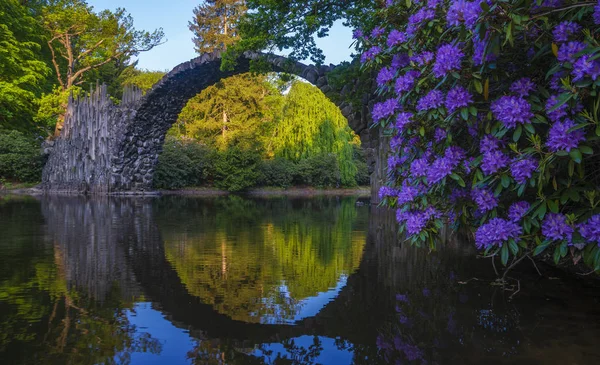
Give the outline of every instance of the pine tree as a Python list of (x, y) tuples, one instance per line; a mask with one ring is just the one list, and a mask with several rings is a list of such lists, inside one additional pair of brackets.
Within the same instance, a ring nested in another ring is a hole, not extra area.
[(200, 54), (216, 51), (224, 51), (230, 45), (236, 42), (239, 38), (237, 27), (237, 23), (240, 18), (246, 11), (246, 4), (245, 0), (205, 0), (204, 3), (195, 8), (193, 21), (189, 23), (189, 29), (195, 34), (193, 39), (196, 52)]

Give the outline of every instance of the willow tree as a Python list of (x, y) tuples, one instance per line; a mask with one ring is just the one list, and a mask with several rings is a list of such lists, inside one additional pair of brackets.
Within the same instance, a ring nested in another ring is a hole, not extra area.
[(356, 185), (355, 177), (357, 168), (353, 160), (353, 144), (358, 143), (353, 132), (349, 127), (347, 120), (341, 113), (338, 107), (334, 104), (317, 88), (305, 82), (295, 81), (292, 86), (286, 98), (282, 119), (275, 128), (272, 141), (272, 145), (275, 156), (281, 157), (295, 162), (308, 158), (326, 154), (336, 154), (339, 163), (342, 183), (345, 186), (352, 186)]

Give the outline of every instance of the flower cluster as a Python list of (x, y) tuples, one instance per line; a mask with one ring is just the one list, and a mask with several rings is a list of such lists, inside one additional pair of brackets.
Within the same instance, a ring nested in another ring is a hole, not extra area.
[(578, 4), (576, 12), (567, 10), (573, 0), (544, 0), (539, 4), (530, 1), (515, 7), (512, 3), (500, 5), (488, 0), (422, 0), (412, 2), (388, 1), (378, 28), (359, 39), (363, 63), (377, 71), (378, 94), (383, 98), (372, 110), (373, 119), (390, 135), (389, 181), (380, 193), (397, 213), (396, 217), (411, 243), (419, 245), (428, 240), (446, 223), (475, 232), (475, 245), (498, 255), (502, 252), (502, 259), (552, 247), (555, 258), (565, 256), (565, 245), (572, 243), (578, 249), (586, 245), (600, 246), (600, 215), (597, 210), (600, 202), (600, 177), (594, 168), (585, 169), (600, 148), (600, 121), (594, 104), (600, 92), (600, 48), (597, 43), (600, 32), (600, 2)]

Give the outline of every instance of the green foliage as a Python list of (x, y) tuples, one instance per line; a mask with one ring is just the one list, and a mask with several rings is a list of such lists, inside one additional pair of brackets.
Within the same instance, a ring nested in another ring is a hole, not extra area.
[(353, 147), (353, 160), (357, 170), (355, 178), (357, 185), (362, 186), (366, 186), (370, 185), (370, 176), (368, 166), (366, 160), (365, 151), (355, 144)]
[(212, 171), (213, 160), (215, 159), (215, 153), (208, 148), (194, 141), (185, 141), (176, 139), (172, 137), (167, 137), (155, 171), (153, 184), (155, 188), (164, 189), (179, 189), (188, 186), (199, 186), (207, 183)]
[(189, 29), (195, 34), (193, 39), (196, 52), (200, 54), (216, 51), (222, 51), (226, 50), (228, 46), (239, 40), (239, 35), (237, 29), (237, 24), (240, 18), (246, 11), (245, 0), (206, 0), (194, 9), (194, 18), (189, 24)]
[(282, 97), (275, 87), (266, 81), (266, 77), (247, 74), (242, 74), (224, 79), (204, 90), (189, 101), (180, 114), (177, 123), (169, 133), (177, 135), (182, 135), (199, 140), (212, 147), (223, 150), (232, 144), (242, 144), (246, 147), (258, 140), (262, 143), (267, 137), (274, 121), (281, 107)]
[(22, 133), (16, 130), (10, 131), (4, 131), (0, 129), (0, 180), (6, 180), (24, 182), (39, 182), (41, 179), (41, 172), (43, 165), (43, 159), (41, 153), (39, 144), (32, 139), (27, 137)]
[(58, 82), (64, 90), (79, 83), (82, 79), (86, 72), (100, 67), (114, 60), (128, 60), (131, 56), (136, 56), (141, 52), (149, 50), (161, 43), (164, 35), (161, 29), (150, 32), (136, 30), (133, 26), (133, 19), (124, 9), (119, 8), (114, 12), (107, 10), (96, 13), (84, 0), (50, 0), (43, 10), (43, 23), (51, 38), (49, 43), (53, 56), (53, 61)]
[(356, 186), (355, 177), (357, 170), (353, 160), (353, 150), (352, 146), (354, 135), (340, 111), (326, 96), (315, 87), (306, 83), (297, 81), (292, 84), (291, 89), (287, 95), (281, 122), (276, 125), (272, 141), (274, 155), (297, 162), (316, 156), (330, 154), (335, 154), (337, 158), (342, 186)]
[(255, 186), (260, 176), (259, 168), (261, 157), (255, 148), (249, 148), (245, 149), (238, 145), (234, 145), (219, 153), (215, 162), (215, 184), (218, 188), (233, 192), (243, 191)]
[(43, 34), (35, 18), (29, 13), (27, 8), (15, 0), (3, 0), (0, 4), (0, 127), (24, 129), (31, 129), (31, 122), (37, 106), (36, 99), (40, 94), (46, 78), (50, 71), (49, 67), (45, 64), (41, 56), (41, 45), (43, 41)]
[(340, 167), (336, 155), (332, 153), (326, 153), (314, 156), (298, 161), (295, 179), (298, 185), (314, 186), (324, 188), (336, 188), (342, 186)]
[(74, 86), (69, 89), (65, 90), (58, 86), (56, 86), (52, 92), (45, 94), (40, 98), (38, 111), (33, 120), (42, 128), (48, 131), (54, 131), (56, 125), (63, 122), (68, 102), (69, 96), (72, 93), (75, 98), (83, 96), (86, 92), (79, 87)]
[(123, 86), (127, 86), (132, 85), (137, 87), (143, 91), (144, 93), (152, 88), (152, 86), (162, 79), (166, 72), (157, 71), (143, 70), (139, 70), (133, 67), (128, 67), (120, 76), (120, 84)]
[(262, 161), (260, 168), (260, 176), (259, 185), (286, 188), (291, 186), (297, 171), (296, 165), (291, 161), (281, 158), (274, 158), (276, 159)]
[(247, 50), (262, 50), (287, 49), (291, 50), (289, 57), (300, 60), (309, 58), (316, 64), (322, 63), (325, 57), (321, 49), (316, 46), (314, 36), (321, 38), (328, 35), (328, 31), (336, 20), (344, 19), (347, 25), (361, 26), (373, 19), (369, 18), (371, 10), (378, 6), (377, 2), (370, 0), (339, 1), (335, 0), (315, 1), (294, 0), (288, 1), (258, 0), (250, 0), (246, 1), (249, 11), (240, 19), (239, 30), (241, 40), (228, 50), (227, 55), (224, 59), (223, 68), (230, 68), (240, 53)]

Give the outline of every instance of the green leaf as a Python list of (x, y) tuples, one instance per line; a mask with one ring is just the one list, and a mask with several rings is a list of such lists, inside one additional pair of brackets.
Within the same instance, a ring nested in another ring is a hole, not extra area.
[(523, 130), (521, 125), (519, 125), (513, 134), (513, 141), (516, 142), (520, 139), (522, 133), (522, 129)]
[(462, 108), (460, 112), (462, 118), (466, 121), (469, 119), (469, 109), (467, 108)]
[(536, 247), (533, 253), (533, 256), (537, 256), (538, 255), (546, 249), (551, 243), (551, 241), (546, 240)]
[(560, 246), (557, 246), (555, 249), (553, 256), (554, 263), (557, 265), (560, 260), (561, 256), (560, 255)]
[(501, 179), (501, 183), (504, 188), (508, 188), (510, 184), (511, 180), (510, 179), (507, 175), (502, 175)]
[(531, 134), (535, 134), (535, 130), (534, 126), (530, 123), (528, 123), (524, 125), (525, 129)]
[(591, 147), (587, 146), (579, 146), (579, 148), (578, 149), (584, 154), (592, 155), (593, 153), (593, 149)]
[(572, 149), (569, 154), (572, 160), (576, 162), (577, 164), (581, 163), (582, 159), (582, 155), (580, 150), (578, 149)]
[(547, 210), (546, 207), (546, 202), (541, 202), (540, 206), (537, 209), (534, 213), (533, 215), (534, 217), (537, 216), (541, 219), (543, 219), (545, 215)]
[(483, 92), (483, 87), (482, 83), (478, 80), (475, 79), (473, 82), (476, 90), (479, 94), (482, 94)]
[(557, 103), (551, 108), (547, 111), (548, 113), (552, 112), (556, 110), (567, 102), (575, 96), (577, 94), (567, 93), (563, 93), (559, 95), (558, 99), (558, 103)]
[(515, 241), (512, 239), (510, 240), (509, 241), (509, 248), (511, 253), (515, 256), (517, 255), (519, 248)]
[(490, 9), (488, 4), (484, 1), (483, 0), (480, 4), (481, 9), (485, 12), (489, 12)]
[(559, 211), (559, 206), (557, 201), (555, 200), (548, 200), (547, 203), (548, 207), (552, 213), (558, 213)]
[(506, 243), (502, 246), (501, 253), (501, 261), (504, 266), (507, 264), (509, 256), (509, 251), (508, 246)]

